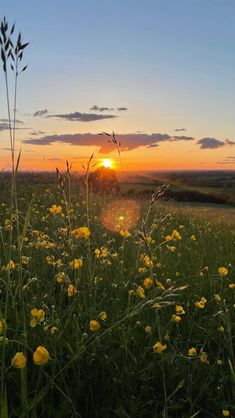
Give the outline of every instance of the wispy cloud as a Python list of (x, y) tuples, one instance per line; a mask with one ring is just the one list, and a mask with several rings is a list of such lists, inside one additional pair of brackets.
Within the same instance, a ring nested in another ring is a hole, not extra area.
[(188, 129), (184, 128), (176, 128), (175, 130), (176, 132), (185, 131)]
[[(40, 138), (32, 138), (21, 141), (26, 144), (39, 145), (51, 145), (55, 143), (65, 143), (70, 145), (83, 146), (95, 146), (99, 148), (99, 152), (104, 153), (109, 153), (113, 151), (115, 147), (113, 144), (108, 142), (105, 137), (98, 134), (84, 133), (86, 134), (79, 133), (71, 134), (43, 136)], [(117, 139), (121, 142), (123, 151), (130, 151), (142, 146), (149, 147), (157, 147), (158, 143), (170, 141), (184, 141), (193, 140), (193, 137), (179, 136), (173, 136), (166, 134), (157, 133), (149, 134), (117, 134)]]
[[(8, 119), (2, 118), (4, 119), (0, 119), (0, 132), (6, 130), (10, 129), (9, 128), (9, 123)], [(24, 123), (20, 120), (16, 119), (16, 129), (24, 129), (19, 126), (20, 125), (21, 125)]]
[(235, 142), (228, 140), (230, 139), (221, 140), (215, 139), (217, 138), (205, 137), (207, 138), (203, 138), (197, 141), (197, 144), (201, 146), (199, 147), (202, 149), (215, 149), (227, 146), (230, 146), (235, 145)]
[(47, 133), (43, 131), (33, 131), (29, 134), (33, 136), (44, 135)]
[(48, 110), (46, 109), (42, 109), (44, 110), (39, 110), (35, 112), (34, 112), (33, 116), (36, 117), (40, 117), (44, 116), (48, 114)]
[(129, 109), (126, 107), (119, 107), (115, 108), (105, 107), (107, 106), (103, 107), (100, 107), (96, 105), (93, 105), (90, 109), (90, 111), (95, 111), (99, 112), (108, 111), (117, 111), (121, 112), (122, 111), (126, 111)]
[(76, 111), (76, 112), (66, 114), (62, 114), (48, 115), (47, 118), (57, 118), (66, 120), (71, 121), (90, 122), (99, 120), (115, 118), (117, 117), (116, 115), (88, 113), (81, 113)]

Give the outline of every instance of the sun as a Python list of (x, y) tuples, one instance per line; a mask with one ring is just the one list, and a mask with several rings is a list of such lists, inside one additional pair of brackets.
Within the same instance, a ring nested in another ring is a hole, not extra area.
[(113, 164), (112, 160), (110, 159), (105, 159), (102, 161), (102, 165), (106, 168), (112, 168)]

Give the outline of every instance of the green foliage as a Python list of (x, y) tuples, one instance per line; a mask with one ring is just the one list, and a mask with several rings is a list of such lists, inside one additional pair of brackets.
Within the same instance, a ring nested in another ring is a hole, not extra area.
[[(7, 187), (3, 191), (0, 204), (1, 243), (0, 248), (0, 285), (2, 298), (1, 309), (4, 313), (4, 296), (6, 291), (9, 268), (4, 254), (8, 252), (7, 243), (10, 230), (13, 236), (12, 260), (14, 264), (10, 269), (10, 294), (6, 322), (6, 362), (5, 369), (9, 416), (111, 417), (161, 417), (222, 416), (222, 409), (234, 409), (234, 350), (233, 346), (234, 324), (234, 290), (228, 286), (234, 283), (233, 274), (235, 237), (232, 226), (220, 219), (197, 218), (192, 210), (190, 215), (157, 202), (150, 204), (140, 202), (141, 217), (128, 236), (123, 236), (120, 228), (115, 232), (107, 230), (101, 223), (101, 211), (110, 203), (108, 197), (89, 199), (89, 226), (91, 234), (88, 238), (78, 228), (87, 226), (87, 211), (86, 198), (79, 189), (72, 189), (68, 204), (67, 186), (65, 181), (57, 190), (34, 185), (34, 197), (29, 206), (30, 190), (23, 186), (18, 191), (21, 244), (21, 261), (14, 244), (17, 234), (16, 222), (9, 223), (9, 210), (7, 202)], [(26, 379), (21, 380), (20, 371), (10, 366), (15, 352), (21, 352), (24, 346), (27, 359)], [(32, 355), (38, 346), (44, 346), (50, 353), (50, 360), (44, 367), (34, 364)], [(45, 317), (32, 328), (30, 322), (33, 308), (44, 309)], [(176, 305), (182, 306), (185, 312), (177, 324), (171, 319), (176, 313)], [(153, 347), (158, 340), (168, 347), (161, 353), (154, 352)], [(72, 270), (70, 262), (75, 259), (82, 259), (83, 265), (77, 270)], [(95, 332), (90, 330), (90, 319), (100, 323), (100, 329)], [(199, 310), (195, 305), (202, 297), (206, 298), (205, 306)], [(224, 266), (229, 272), (224, 277), (218, 274), (218, 268)], [(149, 288), (144, 287), (145, 278), (152, 278), (154, 284)], [(189, 357), (188, 350), (194, 346), (197, 352), (195, 357)], [(72, 296), (68, 297), (68, 287), (72, 284), (76, 290)], [(144, 299), (138, 292), (139, 287), (144, 288)], [(99, 319), (102, 312), (107, 312), (107, 319)], [(107, 255), (96, 256), (105, 247)], [(145, 333), (145, 326), (151, 326), (151, 333)], [(216, 301), (214, 295), (220, 295), (220, 301)], [(19, 400), (24, 395), (24, 404)], [(19, 272), (23, 279), (19, 283)]]

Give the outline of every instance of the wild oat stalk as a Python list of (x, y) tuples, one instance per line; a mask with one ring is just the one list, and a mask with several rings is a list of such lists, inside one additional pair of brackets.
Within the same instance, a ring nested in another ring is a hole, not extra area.
[[(17, 247), (19, 262), (19, 281), (21, 285), (20, 297), (22, 306), (23, 314), (24, 312), (24, 304), (22, 292), (22, 279), (21, 256), (20, 235), (19, 218), (17, 192), (17, 180), (16, 178), (19, 167), (21, 152), (20, 152), (16, 162), (15, 159), (16, 132), (16, 125), (17, 121), (16, 116), (18, 81), (19, 74), (25, 71), (28, 66), (21, 66), (21, 62), (23, 58), (24, 51), (28, 44), (22, 42), (21, 33), (18, 34), (17, 38), (13, 40), (15, 29), (15, 23), (9, 29), (9, 25), (5, 17), (4, 17), (0, 24), (0, 35), (1, 57), (3, 72), (5, 81), (7, 110), (8, 116), (8, 123), (10, 140), (11, 162), (11, 183), (10, 216), (9, 250), (6, 259), (7, 265), (11, 262), (13, 239), (13, 221), (15, 218), (17, 233)], [(6, 331), (5, 329), (2, 347), (1, 375), (0, 412), (5, 408), (6, 399), (5, 378), (5, 371)], [(8, 268), (4, 315), (4, 319), (7, 319), (10, 288), (10, 281), (11, 277), (10, 268)], [(13, 118), (11, 114), (9, 79), (9, 66), (14, 75), (13, 84), (14, 84), (13, 93)], [(25, 319), (23, 333), (26, 342), (26, 336)], [(23, 404), (26, 405), (25, 398)]]
[(117, 150), (121, 167), (122, 173), (124, 176), (124, 171), (123, 166), (121, 154), (121, 142), (118, 140), (117, 139), (115, 134), (113, 130), (112, 134), (106, 133), (108, 132), (103, 132), (98, 135), (105, 135), (109, 137), (110, 139), (106, 140), (110, 143), (113, 143), (115, 146)]

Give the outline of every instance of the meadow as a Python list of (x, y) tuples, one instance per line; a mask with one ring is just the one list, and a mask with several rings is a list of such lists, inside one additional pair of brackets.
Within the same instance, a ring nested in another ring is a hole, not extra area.
[[(74, 182), (69, 163), (64, 173), (57, 172), (56, 183), (49, 175), (20, 173), (21, 153), (16, 150), (18, 76), (28, 68), (22, 62), (27, 43), (23, 42), (21, 32), (15, 37), (15, 25), (10, 26), (4, 17), (0, 25), (1, 60), (6, 90), (6, 106), (8, 118), (4, 129), (9, 130), (11, 164), (11, 173), (0, 174), (0, 418), (111, 418), (156, 418), (233, 417), (235, 410), (234, 300), (235, 226), (231, 208), (225, 207), (201, 213), (194, 207), (179, 207), (165, 198), (167, 191), (162, 185), (144, 196), (135, 193), (95, 194), (89, 186), (89, 174), (93, 162), (91, 157), (80, 180)], [(114, 134), (108, 134), (108, 141), (113, 144), (122, 166), (121, 145)], [(195, 174), (184, 174), (184, 185), (189, 192), (193, 186), (187, 179), (196, 180)], [(230, 197), (234, 184), (232, 176), (228, 188)], [(9, 87), (9, 70), (13, 76), (13, 86)], [(219, 177), (222, 188), (225, 181)]]
[(96, 195), (81, 187), (71, 184), (69, 172), (59, 175), (57, 184), (30, 184), (30, 179), (18, 185), (18, 213), (10, 213), (9, 196), (10, 184), (6, 181), (1, 183), (0, 209), (0, 279), (1, 301), (0, 341), (1, 369), (1, 417), (140, 417), (172, 417), (180, 418), (233, 416), (235, 409), (234, 401), (235, 381), (234, 334), (235, 301), (234, 296), (235, 231), (233, 221), (219, 216), (199, 216), (194, 209), (185, 211), (170, 203), (166, 206), (158, 197), (158, 192), (148, 201)]

